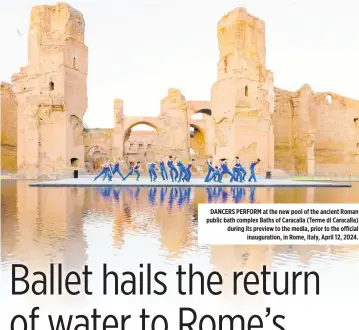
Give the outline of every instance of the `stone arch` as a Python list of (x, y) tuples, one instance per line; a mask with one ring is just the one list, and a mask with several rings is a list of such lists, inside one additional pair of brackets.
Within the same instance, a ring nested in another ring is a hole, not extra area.
[(202, 116), (199, 115), (203, 115), (203, 114), (211, 117), (212, 116), (212, 112), (211, 109), (205, 108), (202, 109), (189, 112), (190, 118), (195, 119), (201, 119)]
[(108, 161), (109, 156), (103, 147), (99, 146), (100, 145), (96, 145), (89, 148), (85, 157), (88, 167), (92, 170), (98, 171), (100, 168), (102, 163), (104, 163), (107, 159)]
[[(127, 165), (135, 162), (140, 161), (144, 163), (155, 160), (157, 152), (158, 142), (159, 137), (160, 129), (156, 124), (149, 120), (139, 120), (130, 122), (124, 130), (122, 144), (123, 142), (123, 158)], [(153, 129), (151, 130), (133, 130), (136, 126), (143, 125)]]

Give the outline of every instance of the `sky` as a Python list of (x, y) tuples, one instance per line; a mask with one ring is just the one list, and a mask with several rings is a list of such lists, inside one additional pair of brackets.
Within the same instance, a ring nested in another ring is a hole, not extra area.
[[(266, 25), (267, 69), (274, 71), (274, 82), (276, 87), (295, 91), (305, 83), (309, 83), (315, 92), (332, 92), (359, 100), (358, 78), (359, 74), (359, 21), (356, 16), (359, 11), (359, 0), (342, 0), (338, 2), (330, 2), (307, 0), (181, 0), (70, 0), (69, 4), (83, 13), (86, 23), (85, 42), (89, 49), (88, 94), (88, 108), (84, 121), (91, 128), (113, 128), (113, 99), (118, 98), (123, 99), (125, 115), (142, 116), (155, 116), (159, 114), (161, 99), (167, 95), (168, 88), (179, 88), (187, 100), (209, 100), (211, 88), (216, 79), (219, 54), (217, 39), (217, 22), (227, 13), (237, 7), (245, 7), (249, 13), (262, 19)], [(27, 64), (27, 37), (31, 6), (56, 3), (45, 0), (0, 0), (0, 36), (3, 44), (0, 53), (0, 80), (10, 82), (11, 75)], [(24, 35), (19, 36), (17, 29)]]

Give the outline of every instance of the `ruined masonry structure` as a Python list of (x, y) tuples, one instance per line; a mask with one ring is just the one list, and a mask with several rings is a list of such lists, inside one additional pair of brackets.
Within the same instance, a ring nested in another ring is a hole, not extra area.
[(220, 158), (232, 158), (236, 155), (240, 155), (242, 163), (247, 164), (259, 157), (262, 161), (259, 167), (263, 170), (274, 167), (274, 144), (273, 129), (271, 121), (271, 115), (274, 109), (274, 97), (271, 71), (266, 71), (265, 56), (265, 27), (262, 21), (250, 15), (243, 9), (237, 9), (222, 18), (218, 24), (218, 37), (220, 56), (218, 67), (218, 78), (212, 87), (211, 96), (211, 106), (215, 129), (215, 154)]
[[(273, 73), (266, 68), (265, 23), (240, 7), (225, 15), (218, 23), (218, 33), (219, 55), (217, 80), (213, 83), (210, 101), (187, 101), (179, 89), (170, 88), (160, 103), (160, 115), (156, 117), (142, 117), (124, 116), (124, 100), (115, 99), (113, 107), (114, 129), (84, 129), (83, 117), (87, 108), (87, 48), (84, 42), (85, 23), (81, 13), (61, 2), (53, 6), (42, 6), (34, 7), (31, 14), (28, 65), (13, 76), (12, 84), (1, 83), (2, 135), (2, 171), (18, 172), (28, 178), (55, 174), (68, 175), (74, 168), (96, 170), (102, 161), (110, 157), (119, 157), (129, 165), (138, 160), (146, 162), (171, 154), (185, 161), (194, 156), (197, 165), (202, 165), (210, 154), (217, 160), (225, 156), (231, 160), (238, 155), (245, 166), (257, 158), (263, 160), (258, 170), (262, 173), (268, 170), (283, 170), (291, 174), (359, 175), (359, 102), (331, 93), (314, 93), (307, 84), (294, 93), (273, 86)], [(139, 124), (150, 125), (155, 131), (136, 131), (132, 129)], [(200, 119), (194, 114), (203, 114)]]
[(37, 177), (42, 174), (58, 172), (64, 173), (73, 166), (84, 167), (83, 127), (82, 120), (87, 108), (87, 88), (86, 84), (88, 61), (88, 51), (84, 41), (85, 24), (82, 14), (66, 4), (59, 3), (55, 6), (40, 6), (32, 8), (28, 44), (28, 65), (13, 76), (12, 80), (18, 103), (17, 140), (17, 171), (28, 177)]
[(1, 169), (10, 172), (16, 172), (17, 168), (17, 100), (12, 88), (11, 85), (3, 82), (1, 82), (0, 104), (1, 120)]

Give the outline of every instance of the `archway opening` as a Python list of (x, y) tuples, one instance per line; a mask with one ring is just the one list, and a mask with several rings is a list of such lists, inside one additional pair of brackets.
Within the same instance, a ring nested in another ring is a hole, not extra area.
[(156, 153), (158, 145), (158, 130), (155, 126), (150, 123), (143, 122), (139, 122), (132, 125), (126, 130), (124, 137), (123, 154), (123, 158), (127, 165), (135, 164), (138, 160), (143, 164), (156, 160)]
[(77, 159), (79, 158), (72, 158), (70, 159), (71, 167), (78, 167), (79, 160)]
[(333, 95), (328, 94), (326, 97), (326, 102), (327, 100), (328, 104), (332, 104), (333, 99), (332, 96)]
[(101, 165), (105, 163), (109, 158), (109, 156), (107, 153), (101, 146), (95, 145), (90, 148), (87, 152), (87, 156), (88, 164), (87, 164), (90, 170), (93, 171), (97, 172), (101, 169)]
[(54, 89), (54, 82), (50, 81), (49, 84), (49, 91), (53, 91)]
[(198, 160), (204, 162), (208, 157), (208, 148), (206, 136), (205, 132), (210, 132), (213, 124), (212, 112), (211, 109), (203, 108), (205, 109), (201, 109), (193, 114), (190, 120), (191, 124), (190, 125), (190, 146), (195, 153)]
[(196, 120), (200, 120), (206, 118), (206, 116), (212, 116), (212, 112), (211, 109), (202, 109), (196, 112), (192, 115), (191, 119)]
[(190, 157), (195, 158), (200, 160), (205, 159), (206, 159), (207, 155), (206, 154), (206, 149), (205, 136), (203, 131), (197, 126), (191, 123), (190, 128)]

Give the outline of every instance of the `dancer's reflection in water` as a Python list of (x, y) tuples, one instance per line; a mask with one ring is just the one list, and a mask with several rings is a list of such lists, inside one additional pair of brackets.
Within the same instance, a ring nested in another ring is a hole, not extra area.
[(207, 199), (208, 203), (213, 203), (213, 195), (212, 191), (213, 192), (212, 188), (208, 187), (206, 189), (207, 195)]
[(179, 189), (179, 196), (177, 204), (180, 209), (183, 205), (185, 201), (184, 189), (182, 187), (180, 188)]
[(255, 193), (256, 187), (251, 187), (250, 190), (249, 202), (251, 203), (255, 203)]
[(215, 203), (218, 203), (222, 193), (223, 189), (222, 187), (215, 187), (214, 190), (213, 195)]
[(133, 199), (134, 195), (133, 197), (133, 192), (131, 188), (126, 187), (126, 190), (129, 195), (130, 199)]
[(226, 203), (228, 200), (228, 191), (225, 189), (223, 189), (222, 194), (222, 200), (221, 198), (222, 203)]
[(149, 190), (148, 196), (148, 200), (150, 205), (155, 206), (156, 197), (157, 189), (156, 187), (151, 187)]
[(119, 202), (120, 196), (121, 188), (113, 188), (113, 195), (116, 202)]
[(111, 196), (111, 187), (105, 187), (103, 188), (99, 188), (95, 190), (100, 194), (101, 194), (104, 199), (109, 200)]
[(160, 205), (162, 206), (164, 202), (167, 192), (167, 189), (169, 188), (165, 187), (161, 187), (160, 194)]
[(135, 192), (135, 196), (134, 196), (137, 202), (139, 199), (140, 191), (140, 187), (137, 187)]
[(232, 201), (235, 203), (241, 203), (243, 200), (245, 193), (245, 188), (241, 187), (233, 187), (232, 189), (231, 187)]
[(169, 208), (172, 209), (173, 207), (174, 202), (176, 197), (175, 189), (176, 188), (172, 187), (171, 186), (169, 195), (168, 204)]
[(188, 204), (190, 203), (191, 193), (191, 189), (192, 188), (188, 187), (186, 188), (185, 189), (185, 203), (189, 203)]

